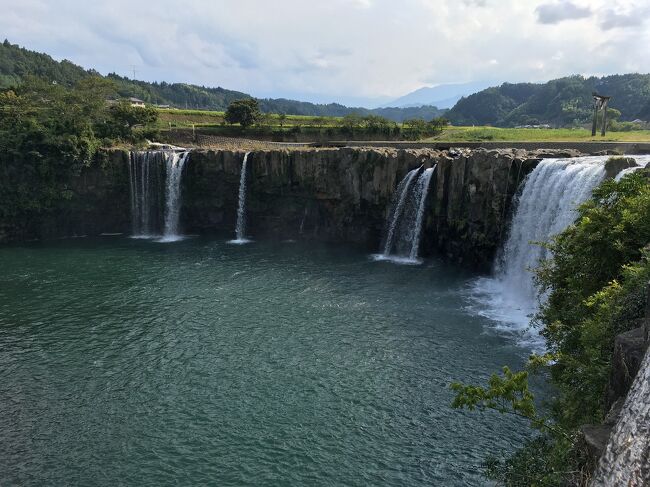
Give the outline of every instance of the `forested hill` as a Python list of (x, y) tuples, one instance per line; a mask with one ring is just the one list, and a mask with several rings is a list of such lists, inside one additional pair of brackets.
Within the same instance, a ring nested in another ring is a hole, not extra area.
[(522, 125), (550, 124), (554, 126), (568, 126), (584, 124), (590, 122), (593, 112), (593, 104), (592, 91), (612, 97), (610, 107), (621, 112), (621, 120), (631, 121), (637, 119), (650, 121), (650, 74), (625, 74), (602, 77), (592, 77), (572, 76), (553, 80), (543, 84), (522, 83), (514, 84), (506, 83), (498, 87), (489, 88), (461, 99), (445, 116), (457, 125), (490, 125), (511, 127)]
[[(133, 80), (110, 73), (107, 77), (115, 82), (118, 94), (125, 97), (137, 97), (148, 103), (170, 105), (174, 107), (211, 110), (225, 110), (229, 103), (237, 99), (250, 98), (248, 94), (222, 88), (210, 88), (182, 83), (148, 82)], [(0, 46), (0, 89), (5, 89), (20, 82), (24, 76), (34, 75), (69, 87), (85, 77), (100, 74), (93, 70), (87, 70), (66, 60), (59, 62), (45, 54), (27, 50), (5, 40)], [(342, 116), (352, 113), (361, 115), (376, 114), (399, 122), (409, 118), (421, 118), (429, 120), (445, 112), (430, 106), (410, 108), (384, 108), (371, 110), (363, 108), (352, 108), (337, 104), (316, 104), (284, 99), (261, 99), (260, 104), (262, 111), (273, 113), (285, 113), (291, 115), (330, 116)]]

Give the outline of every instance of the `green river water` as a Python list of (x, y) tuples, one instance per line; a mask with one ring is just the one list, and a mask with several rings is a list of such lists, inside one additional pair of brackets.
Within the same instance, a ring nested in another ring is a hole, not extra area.
[(507, 337), (490, 332), (491, 323), (470, 308), (467, 290), (475, 275), (434, 259), (417, 267), (373, 261), (359, 249), (309, 244), (255, 242), (244, 246), (228, 245), (225, 240), (195, 238), (169, 244), (115, 237), (0, 247), (0, 485), (246, 485), (445, 486), (486, 485), (479, 465), (486, 455), (514, 450), (529, 433), (525, 424), (490, 413), (468, 413), (451, 409), (450, 381), (480, 382), (503, 365), (521, 367), (529, 353)]

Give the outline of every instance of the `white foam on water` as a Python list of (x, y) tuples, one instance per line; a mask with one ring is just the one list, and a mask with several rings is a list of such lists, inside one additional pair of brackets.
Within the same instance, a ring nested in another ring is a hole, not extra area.
[(370, 257), (373, 261), (382, 262), (387, 262), (400, 265), (421, 265), (424, 261), (421, 259), (415, 259), (408, 257), (402, 257), (393, 255), (375, 254), (371, 254)]
[(227, 241), (226, 243), (234, 245), (243, 245), (254, 242), (253, 241), (253, 240), (243, 238), (241, 239), (235, 239)]
[(177, 235), (165, 235), (161, 237), (154, 240), (155, 242), (162, 243), (170, 243), (182, 241), (188, 238), (187, 236)]

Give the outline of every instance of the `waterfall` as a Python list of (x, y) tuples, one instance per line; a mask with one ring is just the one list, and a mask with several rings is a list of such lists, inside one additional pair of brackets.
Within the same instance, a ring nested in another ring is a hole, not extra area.
[(302, 217), (299, 229), (299, 235), (303, 235), (304, 231), (304, 227), (305, 223), (308, 213), (308, 208), (306, 205), (304, 212), (303, 217)]
[(160, 230), (160, 202), (162, 195), (161, 183), (163, 174), (163, 161), (161, 155), (158, 151), (135, 151), (130, 153), (129, 161), (130, 195), (132, 223), (132, 237), (137, 238), (153, 238)]
[(166, 152), (166, 206), (164, 228), (164, 232), (162, 241), (175, 241), (181, 239), (179, 235), (179, 215), (182, 202), (181, 193), (181, 184), (182, 172), (190, 152), (188, 150), (183, 152)]
[(426, 207), (426, 202), (428, 194), (430, 182), (435, 169), (437, 165), (433, 167), (426, 169), (417, 182), (416, 192), (416, 196), (419, 202), (416, 216), (414, 229), (412, 233), (411, 242), (411, 249), (409, 254), (409, 258), (415, 261), (418, 257), (422, 228)]
[(156, 150), (154, 151), (134, 151), (130, 153), (129, 161), (130, 195), (132, 227), (132, 237), (137, 238), (159, 238), (162, 232), (161, 241), (174, 241), (179, 239), (178, 232), (181, 197), (180, 185), (183, 168), (190, 152), (183, 152)]
[(626, 176), (644, 168), (650, 168), (650, 155), (641, 155), (639, 156), (634, 156), (634, 160), (636, 161), (637, 165), (635, 166), (626, 168), (621, 171), (616, 175), (614, 179), (618, 182)]
[(650, 351), (646, 351), (641, 367), (626, 398), (618, 421), (611, 434), (604, 453), (600, 460), (592, 487), (627, 486), (643, 486), (650, 485)]
[(397, 190), (398, 198), (397, 203), (392, 210), (389, 220), (389, 226), (383, 253), (385, 257), (389, 256), (393, 248), (395, 235), (398, 224), (403, 213), (409, 191), (413, 181), (419, 172), (421, 168), (420, 168), (409, 171), (399, 184)]
[(619, 181), (624, 178), (624, 177), (637, 171), (641, 169), (644, 169), (644, 166), (635, 166), (628, 168), (624, 169), (615, 177), (615, 181)]
[(244, 156), (241, 169), (239, 189), (239, 197), (237, 214), (236, 231), (236, 239), (230, 241), (230, 243), (241, 244), (249, 243), (251, 241), (246, 238), (246, 200), (247, 178), (247, 162), (250, 152), (246, 152)]
[[(518, 199), (508, 238), (496, 261), (494, 277), (476, 281), (473, 290), (474, 296), (481, 306), (479, 313), (499, 323), (503, 331), (522, 331), (528, 328), (531, 315), (537, 311), (540, 298), (531, 271), (544, 259), (548, 257), (548, 250), (533, 242), (546, 242), (553, 236), (561, 232), (575, 220), (577, 206), (590, 197), (593, 190), (605, 177), (604, 163), (608, 157), (581, 157), (568, 159), (546, 159), (539, 163), (524, 183), (522, 192)], [(531, 345), (539, 345), (541, 340), (535, 332), (527, 335)]]
[(410, 264), (419, 263), (418, 256), (423, 223), (426, 210), (426, 204), (430, 182), (436, 166), (425, 170), (421, 167), (410, 171), (401, 181), (396, 191), (397, 198), (387, 220), (387, 232), (382, 254), (373, 256), (377, 260), (389, 260), (394, 262)]

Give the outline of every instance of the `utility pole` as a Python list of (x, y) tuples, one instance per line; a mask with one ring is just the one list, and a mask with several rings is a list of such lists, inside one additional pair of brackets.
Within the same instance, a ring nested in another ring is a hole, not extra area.
[(130, 65), (131, 69), (132, 67), (133, 76), (132, 80), (135, 80), (137, 71), (136, 70), (136, 65)]

